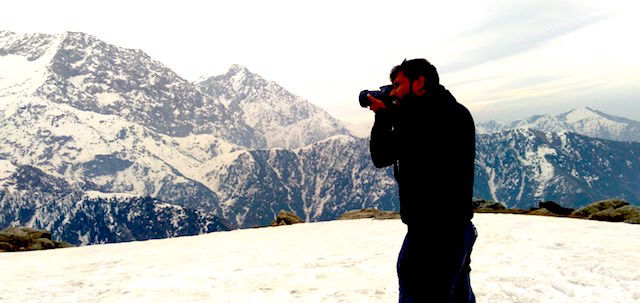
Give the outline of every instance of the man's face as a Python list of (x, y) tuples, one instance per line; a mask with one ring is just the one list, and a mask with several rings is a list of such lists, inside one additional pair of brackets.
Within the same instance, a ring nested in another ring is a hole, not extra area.
[(392, 86), (393, 84), (393, 89), (390, 94), (392, 97), (396, 97), (399, 100), (401, 100), (410, 93), (410, 86), (409, 79), (404, 75), (402, 71), (398, 72), (398, 73), (393, 81)]

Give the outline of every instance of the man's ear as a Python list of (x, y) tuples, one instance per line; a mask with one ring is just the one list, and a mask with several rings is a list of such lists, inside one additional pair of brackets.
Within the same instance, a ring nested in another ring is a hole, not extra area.
[(421, 95), (426, 92), (425, 81), (425, 77), (423, 76), (419, 76), (418, 79), (414, 80), (412, 84), (413, 93), (417, 95)]

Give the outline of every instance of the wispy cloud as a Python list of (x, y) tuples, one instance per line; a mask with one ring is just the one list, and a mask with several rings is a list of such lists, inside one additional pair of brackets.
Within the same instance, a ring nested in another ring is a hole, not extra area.
[(456, 50), (456, 56), (450, 56), (451, 60), (444, 63), (439, 70), (444, 73), (457, 71), (515, 55), (532, 50), (555, 38), (571, 33), (587, 26), (607, 19), (612, 14), (605, 12), (595, 11), (584, 5), (560, 3), (556, 1), (503, 2), (499, 1), (492, 4), (492, 12), (483, 24), (463, 32), (452, 39)]

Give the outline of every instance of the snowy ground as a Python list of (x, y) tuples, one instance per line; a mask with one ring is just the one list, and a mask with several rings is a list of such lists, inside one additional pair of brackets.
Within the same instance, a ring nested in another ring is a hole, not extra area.
[[(198, 236), (21, 253), (0, 253), (0, 302), (393, 302), (397, 301), (396, 259), (406, 228), (399, 220), (364, 220), (338, 221), (222, 232)], [(479, 302), (640, 302), (640, 225), (545, 217), (499, 214), (476, 214), (474, 219), (479, 235), (472, 258), (472, 285)]]

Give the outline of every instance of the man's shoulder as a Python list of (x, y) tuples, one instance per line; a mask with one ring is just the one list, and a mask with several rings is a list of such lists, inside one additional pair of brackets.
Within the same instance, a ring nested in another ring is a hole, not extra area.
[(455, 107), (456, 112), (461, 115), (465, 116), (465, 117), (470, 119), (473, 120), (472, 116), (470, 112), (466, 106), (456, 101), (454, 105)]
[(473, 121), (472, 115), (466, 106), (465, 106), (456, 99), (451, 92), (442, 86), (441, 85), (442, 91), (441, 98), (444, 100), (440, 100), (442, 104), (446, 104), (451, 110), (453, 114), (461, 117), (459, 118), (465, 118), (469, 119)]

